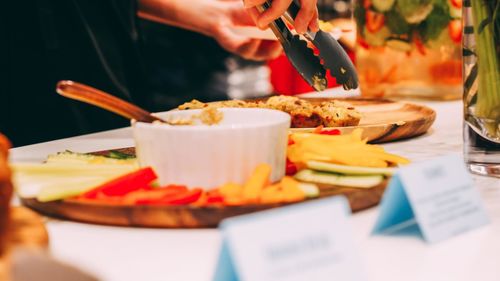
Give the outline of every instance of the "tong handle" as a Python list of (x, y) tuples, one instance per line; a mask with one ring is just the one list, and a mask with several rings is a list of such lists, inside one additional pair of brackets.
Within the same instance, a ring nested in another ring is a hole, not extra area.
[[(269, 24), (270, 29), (271, 29), (282, 45), (283, 44), (289, 44), (290, 41), (293, 36), (293, 35), (284, 22), (280, 17)], [(271, 7), (271, 5), (269, 1), (267, 1), (262, 4), (263, 5), (257, 6), (257, 10), (262, 13)]]
[[(293, 23), (294, 19), (295, 19), (299, 12), (301, 7), (299, 1), (297, 0), (293, 0), (290, 5), (288, 9), (287, 10), (288, 15), (292, 18), (290, 19), (286, 19)], [(285, 17), (287, 16), (285, 13)]]

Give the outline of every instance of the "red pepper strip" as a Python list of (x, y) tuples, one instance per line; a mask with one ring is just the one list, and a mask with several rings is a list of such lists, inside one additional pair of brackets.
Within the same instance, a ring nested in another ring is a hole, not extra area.
[(221, 203), (221, 205), (224, 201), (224, 198), (217, 189), (213, 191), (211, 191), (207, 192), (206, 203), (209, 204), (216, 204)]
[(296, 164), (292, 162), (287, 159), (286, 162), (286, 175), (291, 176), (296, 174), (298, 169)]
[(367, 10), (365, 14), (366, 27), (369, 32), (374, 33), (378, 31), (383, 27), (385, 22), (385, 18), (384, 14), (375, 12), (371, 10)]
[(341, 133), (341, 131), (337, 129), (332, 129), (328, 130), (323, 130), (318, 134), (327, 135), (340, 135)]
[(162, 199), (154, 201), (151, 201), (150, 204), (161, 205), (166, 205), (170, 204), (175, 205), (184, 205), (196, 202), (202, 194), (202, 189), (198, 188), (197, 188), (184, 192), (182, 192), (167, 196), (162, 198)]
[(180, 192), (185, 192), (172, 189), (162, 189), (158, 188), (153, 190), (139, 190), (131, 192), (125, 195), (122, 200), (124, 204), (140, 204), (138, 205), (146, 204), (160, 200), (165, 197), (174, 195)]
[(151, 167), (147, 167), (116, 178), (87, 192), (82, 195), (85, 198), (96, 198), (99, 192), (107, 196), (122, 196), (130, 192), (148, 187), (153, 180), (157, 179), (157, 176)]
[(156, 188), (159, 189), (166, 190), (170, 190), (174, 191), (183, 192), (188, 191), (188, 190), (187, 186), (183, 185), (179, 185), (171, 184), (164, 187)]

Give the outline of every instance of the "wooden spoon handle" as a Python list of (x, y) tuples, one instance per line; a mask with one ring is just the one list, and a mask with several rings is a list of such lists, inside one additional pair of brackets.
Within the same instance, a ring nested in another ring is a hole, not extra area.
[(65, 97), (76, 100), (96, 106), (115, 113), (129, 119), (134, 119), (141, 122), (146, 122), (150, 123), (156, 121), (162, 121), (145, 110), (135, 105), (97, 89), (80, 83), (67, 80), (57, 82), (56, 92)]

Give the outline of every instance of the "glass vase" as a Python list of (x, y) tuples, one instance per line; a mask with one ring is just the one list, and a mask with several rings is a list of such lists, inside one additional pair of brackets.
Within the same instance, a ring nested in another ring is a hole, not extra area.
[(464, 103), (464, 152), (465, 160), (470, 170), (474, 173), (491, 176), (500, 177), (500, 42), (500, 0), (473, 0), (463, 2), (464, 29), (463, 33), (464, 91), (463, 99)]
[(368, 97), (411, 98), (440, 100), (459, 100), (462, 96), (462, 63), (461, 58), (462, 14), (461, 0), (420, 1), (410, 0), (354, 0), (354, 13), (357, 29), (356, 64), (360, 80), (361, 94)]

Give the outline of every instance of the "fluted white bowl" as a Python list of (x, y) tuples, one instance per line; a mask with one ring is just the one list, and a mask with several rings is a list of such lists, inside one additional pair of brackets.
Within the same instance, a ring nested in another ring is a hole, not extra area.
[[(192, 187), (213, 188), (229, 182), (244, 183), (256, 166), (261, 163), (268, 163), (272, 168), (271, 181), (277, 181), (285, 175), (287, 136), (290, 125), (290, 116), (283, 112), (274, 110), (254, 108), (225, 108), (220, 110), (224, 113), (224, 118), (219, 124), (210, 126), (201, 124), (197, 124), (185, 126), (175, 126), (137, 122), (132, 122), (133, 132), (139, 162), (141, 166), (152, 166), (159, 177), (160, 184), (182, 184)], [(161, 118), (179, 117), (184, 118), (200, 113), (200, 110), (187, 110), (183, 111), (172, 111), (155, 114)]]

